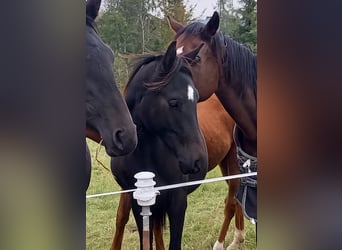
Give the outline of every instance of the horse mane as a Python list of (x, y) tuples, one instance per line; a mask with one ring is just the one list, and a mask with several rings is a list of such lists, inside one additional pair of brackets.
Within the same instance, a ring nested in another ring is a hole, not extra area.
[(98, 33), (97, 26), (93, 18), (89, 17), (91, 16), (86, 15), (86, 25), (90, 27), (97, 33)]
[[(183, 59), (176, 57), (176, 60), (173, 65), (171, 69), (167, 72), (163, 71), (160, 66), (155, 69), (154, 72), (151, 72), (151, 78), (149, 82), (145, 82), (144, 85), (147, 89), (154, 91), (159, 90), (168, 84), (173, 77), (177, 72), (182, 71), (187, 73), (191, 75), (191, 72), (187, 64), (183, 63)], [(133, 70), (126, 85), (125, 86), (123, 92), (126, 96), (126, 91), (128, 87), (137, 73), (146, 65), (152, 62), (157, 61), (161, 61), (164, 55), (165, 54), (146, 54), (142, 55), (138, 55), (134, 57), (132, 62), (133, 66)]]
[[(247, 87), (252, 88), (256, 97), (257, 90), (256, 86), (257, 76), (257, 59), (255, 54), (248, 48), (242, 44), (234, 40), (229, 36), (218, 30), (215, 35), (212, 37), (210, 45), (215, 57), (217, 58), (217, 61), (220, 66), (220, 71), (224, 81), (234, 81), (238, 80), (242, 84), (238, 84), (240, 89), (240, 93), (243, 93)], [(186, 26), (185, 26), (178, 31), (175, 38), (176, 39), (183, 33), (187, 35), (196, 36), (200, 36), (201, 33), (205, 26), (205, 24), (198, 22), (194, 22)]]
[(221, 66), (222, 70), (222, 74), (225, 81), (238, 81), (242, 83), (238, 85), (241, 86), (240, 92), (242, 92), (248, 87), (252, 89), (256, 97), (257, 87), (256, 89), (257, 79), (257, 59), (255, 54), (253, 54), (251, 50), (242, 44), (234, 40), (229, 36), (224, 34), (220, 31), (215, 34), (212, 40), (212, 44), (211, 45), (216, 57), (220, 61), (218, 61)]
[(145, 54), (147, 55), (137, 55), (133, 58), (133, 62), (131, 64), (133, 65), (133, 69), (128, 80), (128, 81), (124, 87), (123, 92), (124, 97), (126, 94), (127, 89), (132, 81), (132, 80), (140, 69), (146, 64), (147, 64), (157, 59), (155, 58), (161, 56), (159, 55), (149, 55)]

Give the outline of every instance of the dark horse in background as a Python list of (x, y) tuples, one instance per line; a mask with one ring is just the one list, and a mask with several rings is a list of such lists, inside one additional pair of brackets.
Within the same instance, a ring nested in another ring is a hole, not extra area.
[[(198, 46), (202, 46), (195, 61), (191, 64), (191, 68), (194, 81), (200, 95), (200, 101), (205, 100), (215, 93), (226, 110), (232, 117), (236, 123), (234, 131), (234, 137), (237, 147), (237, 155), (240, 167), (240, 171), (244, 173), (257, 170), (257, 71), (256, 66), (257, 60), (255, 55), (249, 49), (218, 30), (219, 24), (219, 14), (215, 12), (206, 25), (200, 22), (194, 22), (184, 26), (169, 16), (170, 25), (176, 33), (177, 48), (180, 55), (193, 50)], [(256, 195), (257, 177), (241, 178), (241, 185), (237, 195), (238, 201), (242, 204), (243, 210), (247, 218), (256, 221), (257, 217), (256, 208)], [(244, 164), (248, 159), (250, 163), (249, 167)]]
[[(157, 186), (172, 184), (187, 181), (203, 179), (207, 172), (208, 159), (206, 147), (203, 136), (198, 126), (196, 108), (199, 96), (192, 80), (190, 69), (184, 59), (178, 58), (176, 54), (176, 43), (172, 42), (164, 55), (152, 55), (146, 56), (138, 63), (129, 80), (125, 90), (125, 98), (138, 132), (138, 145), (132, 153), (125, 156), (111, 158), (111, 170), (122, 189), (133, 189), (136, 181), (133, 175), (142, 171), (149, 171), (154, 173)], [(181, 249), (181, 243), (185, 214), (187, 206), (187, 195), (199, 186), (186, 187), (161, 191), (159, 196), (157, 196), (155, 205), (151, 207), (150, 242), (153, 242), (152, 232), (154, 227), (163, 227), (167, 214), (170, 226), (170, 242), (169, 249)], [(130, 193), (133, 213), (139, 230), (140, 244), (142, 249), (142, 224), (141, 209)], [(190, 55), (195, 57), (198, 50)]]
[[(114, 57), (113, 51), (102, 41), (97, 32), (95, 25), (95, 20), (98, 14), (101, 3), (101, 0), (88, 0), (86, 3), (86, 136), (91, 139), (98, 141), (102, 139), (106, 149), (107, 154), (111, 156), (117, 156), (124, 155), (131, 152), (136, 147), (137, 143), (136, 127), (133, 122), (126, 104), (116, 84), (113, 71)], [(86, 159), (87, 167), (85, 188), (86, 190), (90, 182), (91, 170), (91, 166), (90, 153), (87, 145), (86, 147)]]

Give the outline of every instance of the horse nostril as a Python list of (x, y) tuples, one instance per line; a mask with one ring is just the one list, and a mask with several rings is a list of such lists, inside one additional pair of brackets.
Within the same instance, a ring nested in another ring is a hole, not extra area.
[(194, 165), (193, 172), (194, 173), (198, 173), (200, 171), (201, 167), (201, 161), (200, 160), (196, 160)]
[(201, 171), (201, 170), (203, 166), (201, 160), (197, 160), (191, 164), (184, 164), (184, 162), (180, 161), (179, 163), (180, 169), (183, 174), (195, 174)]
[(125, 133), (125, 130), (122, 128), (114, 132), (113, 139), (116, 146), (119, 150), (123, 150), (124, 148), (124, 142), (123, 138)]

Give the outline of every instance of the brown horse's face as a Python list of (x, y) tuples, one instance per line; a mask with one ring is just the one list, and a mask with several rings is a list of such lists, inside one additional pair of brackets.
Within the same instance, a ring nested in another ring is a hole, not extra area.
[[(182, 55), (186, 56), (187, 53), (190, 53), (204, 43), (197, 56), (196, 60), (191, 64), (191, 68), (194, 81), (196, 87), (199, 92), (200, 98), (199, 102), (208, 99), (218, 88), (220, 74), (219, 73), (219, 67), (217, 59), (214, 55), (212, 50), (210, 46), (211, 44), (211, 39), (215, 34), (218, 28), (219, 24), (219, 18), (217, 13), (215, 12), (213, 16), (205, 26), (203, 23), (203, 27), (196, 33), (190, 34), (186, 32), (181, 33), (180, 35), (176, 36), (177, 46), (177, 51), (178, 55)], [(184, 30), (184, 26), (171, 17), (168, 17), (169, 25), (176, 33)]]
[[(199, 93), (200, 97), (199, 101), (203, 101), (210, 97), (218, 88), (219, 77), (218, 66), (217, 61), (207, 43), (204, 43), (197, 56), (195, 60), (191, 64), (191, 69), (194, 82), (197, 89)], [(194, 50), (204, 42), (198, 37), (182, 34), (176, 39), (177, 43), (177, 52), (179, 56), (186, 56), (186, 54)]]

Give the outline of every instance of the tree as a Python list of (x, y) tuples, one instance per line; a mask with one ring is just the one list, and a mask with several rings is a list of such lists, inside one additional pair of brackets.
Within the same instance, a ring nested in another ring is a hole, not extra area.
[(151, 13), (155, 12), (158, 3), (157, 0), (108, 0), (104, 2), (104, 7), (101, 14), (98, 19), (97, 22), (100, 35), (104, 42), (112, 48), (115, 54), (115, 68), (114, 68), (118, 83), (122, 85), (127, 81), (128, 75), (128, 63), (126, 58), (119, 55), (124, 54), (141, 54), (147, 51), (164, 51), (165, 41), (162, 32), (161, 27), (166, 21), (159, 18), (151, 14)]
[(257, 18), (256, 11), (257, 1), (255, 0), (241, 0), (239, 1), (242, 6), (241, 8), (237, 10), (237, 15), (239, 19), (238, 27), (234, 35), (237, 40), (249, 47), (255, 52), (257, 51)]
[(218, 0), (217, 3), (219, 13), (221, 22), (220, 23), (220, 30), (226, 34), (230, 35), (233, 39), (251, 48), (252, 52), (256, 52), (257, 48), (257, 42), (256, 7), (256, 0), (239, 0), (239, 8), (234, 8), (233, 0)]
[(218, 0), (217, 2), (219, 17), (220, 15), (220, 30), (224, 33), (233, 36), (235, 31), (236, 31), (238, 24), (238, 19), (236, 15), (236, 11), (233, 6), (233, 0)]
[(168, 45), (173, 38), (174, 34), (174, 33), (169, 27), (166, 18), (166, 16), (170, 16), (174, 18), (181, 23), (188, 23), (192, 17), (193, 8), (188, 11), (187, 11), (183, 0), (159, 0), (157, 6), (160, 11), (159, 15), (158, 15), (161, 21), (160, 26), (160, 27), (162, 42), (164, 45), (162, 49), (165, 50)]

